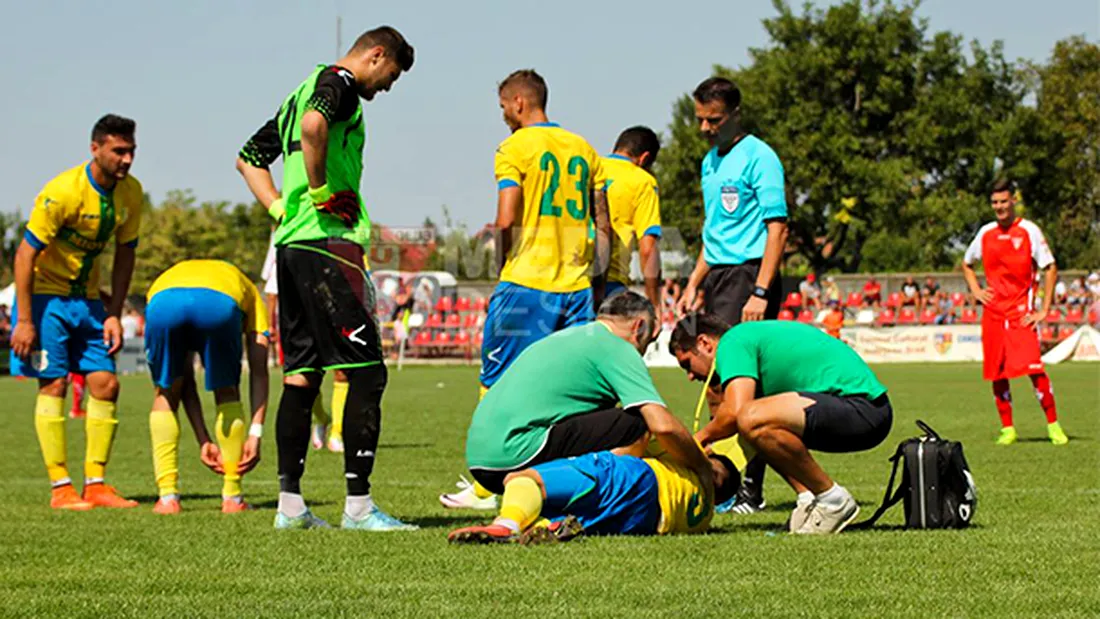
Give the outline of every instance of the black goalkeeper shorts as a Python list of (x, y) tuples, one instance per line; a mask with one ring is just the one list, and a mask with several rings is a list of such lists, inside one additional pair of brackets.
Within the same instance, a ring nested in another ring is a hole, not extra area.
[(279, 322), (285, 374), (363, 367), (383, 362), (375, 314), (375, 292), (369, 275), (364, 268), (364, 249), (356, 244), (336, 238), (315, 241), (293, 242), (276, 248), (277, 263)]

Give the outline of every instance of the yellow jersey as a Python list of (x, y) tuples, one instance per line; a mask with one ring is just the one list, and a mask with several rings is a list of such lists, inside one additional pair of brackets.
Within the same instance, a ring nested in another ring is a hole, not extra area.
[(590, 287), (589, 272), (593, 256), (588, 241), (592, 210), (592, 195), (595, 190), (603, 190), (605, 181), (601, 160), (594, 148), (583, 138), (552, 123), (541, 123), (519, 129), (497, 147), (494, 167), (499, 189), (518, 186), (523, 192), (523, 206), (512, 248), (500, 275), (500, 280), (547, 292), (574, 292)]
[(624, 156), (614, 154), (603, 158), (602, 166), (606, 176), (606, 188), (612, 231), (610, 259), (607, 279), (627, 286), (630, 282), (630, 262), (638, 240), (647, 235), (661, 237), (661, 223), (657, 180), (647, 171)]
[(267, 333), (269, 329), (269, 321), (264, 300), (257, 288), (238, 268), (227, 262), (219, 260), (188, 260), (176, 264), (157, 277), (152, 284), (147, 294), (147, 301), (151, 301), (160, 292), (171, 289), (186, 288), (206, 289), (221, 293), (233, 299), (244, 314), (243, 331), (247, 332)]
[[(700, 533), (707, 529), (713, 516), (713, 497), (707, 495), (697, 476), (686, 468), (673, 462), (664, 451), (656, 455), (647, 454), (642, 460), (655, 472), (658, 485), (658, 496), (661, 513), (657, 534)], [(651, 442), (650, 452), (654, 451), (656, 444)]]
[(76, 297), (99, 298), (99, 258), (113, 236), (118, 244), (137, 246), (144, 197), (141, 185), (133, 176), (128, 176), (109, 191), (99, 186), (91, 176), (90, 163), (84, 163), (60, 174), (47, 183), (38, 195), (29, 219), (24, 239), (41, 252), (34, 263), (34, 293)]

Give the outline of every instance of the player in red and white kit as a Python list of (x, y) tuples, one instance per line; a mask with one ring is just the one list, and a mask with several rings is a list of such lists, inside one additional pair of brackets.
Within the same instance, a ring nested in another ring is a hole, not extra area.
[[(1041, 359), (1037, 327), (1049, 311), (1057, 278), (1055, 261), (1041, 231), (1035, 223), (1016, 216), (1015, 186), (1010, 181), (1000, 180), (991, 189), (991, 205), (997, 220), (982, 227), (966, 251), (962, 268), (972, 294), (983, 304), (982, 337), (985, 379), (992, 381), (995, 400), (1003, 428), (996, 444), (1009, 446), (1018, 439), (1013, 423), (1009, 379), (1026, 375), (1030, 377), (1038, 400), (1047, 418), (1049, 439), (1056, 445), (1067, 444), (1068, 438), (1058, 423), (1053, 392)], [(1045, 271), (1043, 303), (1040, 311), (1033, 311), (1032, 285), (1038, 270)], [(983, 266), (987, 287), (983, 290), (972, 265), (980, 260)]]

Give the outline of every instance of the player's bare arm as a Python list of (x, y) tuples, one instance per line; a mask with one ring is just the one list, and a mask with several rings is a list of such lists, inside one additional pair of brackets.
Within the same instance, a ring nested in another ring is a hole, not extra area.
[(241, 459), (238, 465), (238, 472), (242, 475), (252, 470), (260, 462), (262, 428), (264, 424), (269, 390), (269, 375), (267, 363), (269, 354), (269, 338), (261, 333), (250, 333), (245, 335), (249, 344), (247, 354), (249, 370), (250, 394), (250, 403), (252, 411), (251, 426), (248, 437), (243, 446)]
[(971, 293), (978, 302), (984, 305), (993, 300), (993, 290), (981, 288), (977, 275), (972, 265), (964, 261), (962, 264), (962, 271)]
[(1054, 296), (1054, 292), (1058, 277), (1058, 272), (1055, 264), (1051, 263), (1045, 270), (1044, 285), (1044, 294), (1041, 308), (1025, 316), (1023, 321), (1025, 325), (1029, 326), (1037, 324), (1043, 321), (1050, 311)]
[(502, 269), (512, 249), (516, 223), (522, 220), (523, 198), (521, 186), (509, 186), (499, 190), (498, 197), (497, 217), (495, 223), (495, 227), (499, 236), (499, 250), (497, 256), (497, 267)]
[[(638, 242), (640, 262), (641, 263), (645, 289), (645, 295), (656, 308), (661, 308), (661, 266), (658, 237), (647, 234), (641, 237)], [(655, 328), (660, 329), (659, 321)]]
[(705, 447), (712, 443), (735, 435), (738, 431), (737, 422), (739, 414), (754, 397), (756, 389), (756, 380), (748, 377), (740, 377), (732, 380), (726, 385), (721, 402), (713, 408), (713, 416), (709, 423), (695, 435), (695, 439)]
[(281, 218), (282, 214), (279, 208), (280, 193), (276, 186), (269, 167), (281, 154), (282, 147), (278, 132), (277, 120), (273, 118), (267, 121), (248, 141), (236, 161), (236, 169), (241, 175), (252, 194), (272, 215), (276, 219)]
[(693, 312), (699, 311), (703, 305), (703, 300), (699, 288), (710, 269), (705, 259), (705, 246), (701, 246), (696, 264), (681, 295), (680, 299), (677, 305), (677, 311), (681, 317)]
[(650, 433), (662, 449), (678, 462), (692, 470), (702, 480), (711, 478), (711, 466), (706, 456), (683, 423), (662, 405), (650, 403), (640, 407), (640, 411)]
[(12, 350), (18, 356), (25, 359), (29, 356), (35, 345), (37, 336), (32, 317), (32, 301), (34, 285), (34, 265), (40, 251), (23, 239), (17, 250), (14, 263), (14, 273), (16, 288), (16, 303), (18, 310), (15, 327), (12, 332), (11, 339)]
[(598, 190), (594, 192), (593, 209), (593, 216), (596, 230), (595, 249), (595, 262), (593, 266), (594, 277), (592, 286), (594, 302), (597, 308), (601, 304), (604, 296), (607, 273), (610, 257), (610, 244), (611, 232), (609, 207), (605, 190)]
[(224, 474), (220, 450), (218, 446), (212, 441), (204, 420), (201, 401), (198, 392), (194, 372), (194, 357), (189, 355), (185, 365), (179, 395), (179, 401), (183, 406), (200, 448), (200, 459), (203, 464), (219, 475)]
[(109, 354), (113, 354), (119, 351), (123, 344), (123, 333), (120, 321), (121, 314), (129, 289), (135, 263), (136, 249), (133, 244), (117, 242), (111, 276), (112, 281), (110, 302), (107, 307), (107, 317), (104, 321), (104, 341), (109, 347)]
[[(765, 250), (755, 284), (757, 287), (766, 289), (770, 287), (775, 276), (785, 248), (788, 235), (788, 228), (785, 220), (775, 220), (767, 222), (767, 233)], [(742, 310), (742, 322), (763, 320), (767, 305), (767, 300), (752, 294)]]

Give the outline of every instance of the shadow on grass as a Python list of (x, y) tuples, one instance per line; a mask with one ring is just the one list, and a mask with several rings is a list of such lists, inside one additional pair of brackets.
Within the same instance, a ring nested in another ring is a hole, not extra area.
[(475, 515), (458, 515), (454, 516), (434, 516), (424, 517), (402, 518), (406, 522), (420, 526), (422, 528), (454, 528), (482, 524), (487, 524), (491, 521), (491, 517), (479, 517)]
[(431, 443), (380, 443), (379, 449), (411, 449), (428, 448), (435, 446)]
[[(256, 502), (248, 501), (252, 510), (275, 509), (278, 505), (278, 501), (277, 498)], [(311, 500), (313, 499), (307, 501), (308, 506), (311, 508), (328, 506), (337, 504), (337, 501), (331, 500)]]
[[(1049, 438), (1041, 437), (1022, 437), (1017, 439), (1017, 443), (1050, 443)], [(1072, 441), (1092, 442), (1092, 437), (1070, 434), (1066, 436)]]

